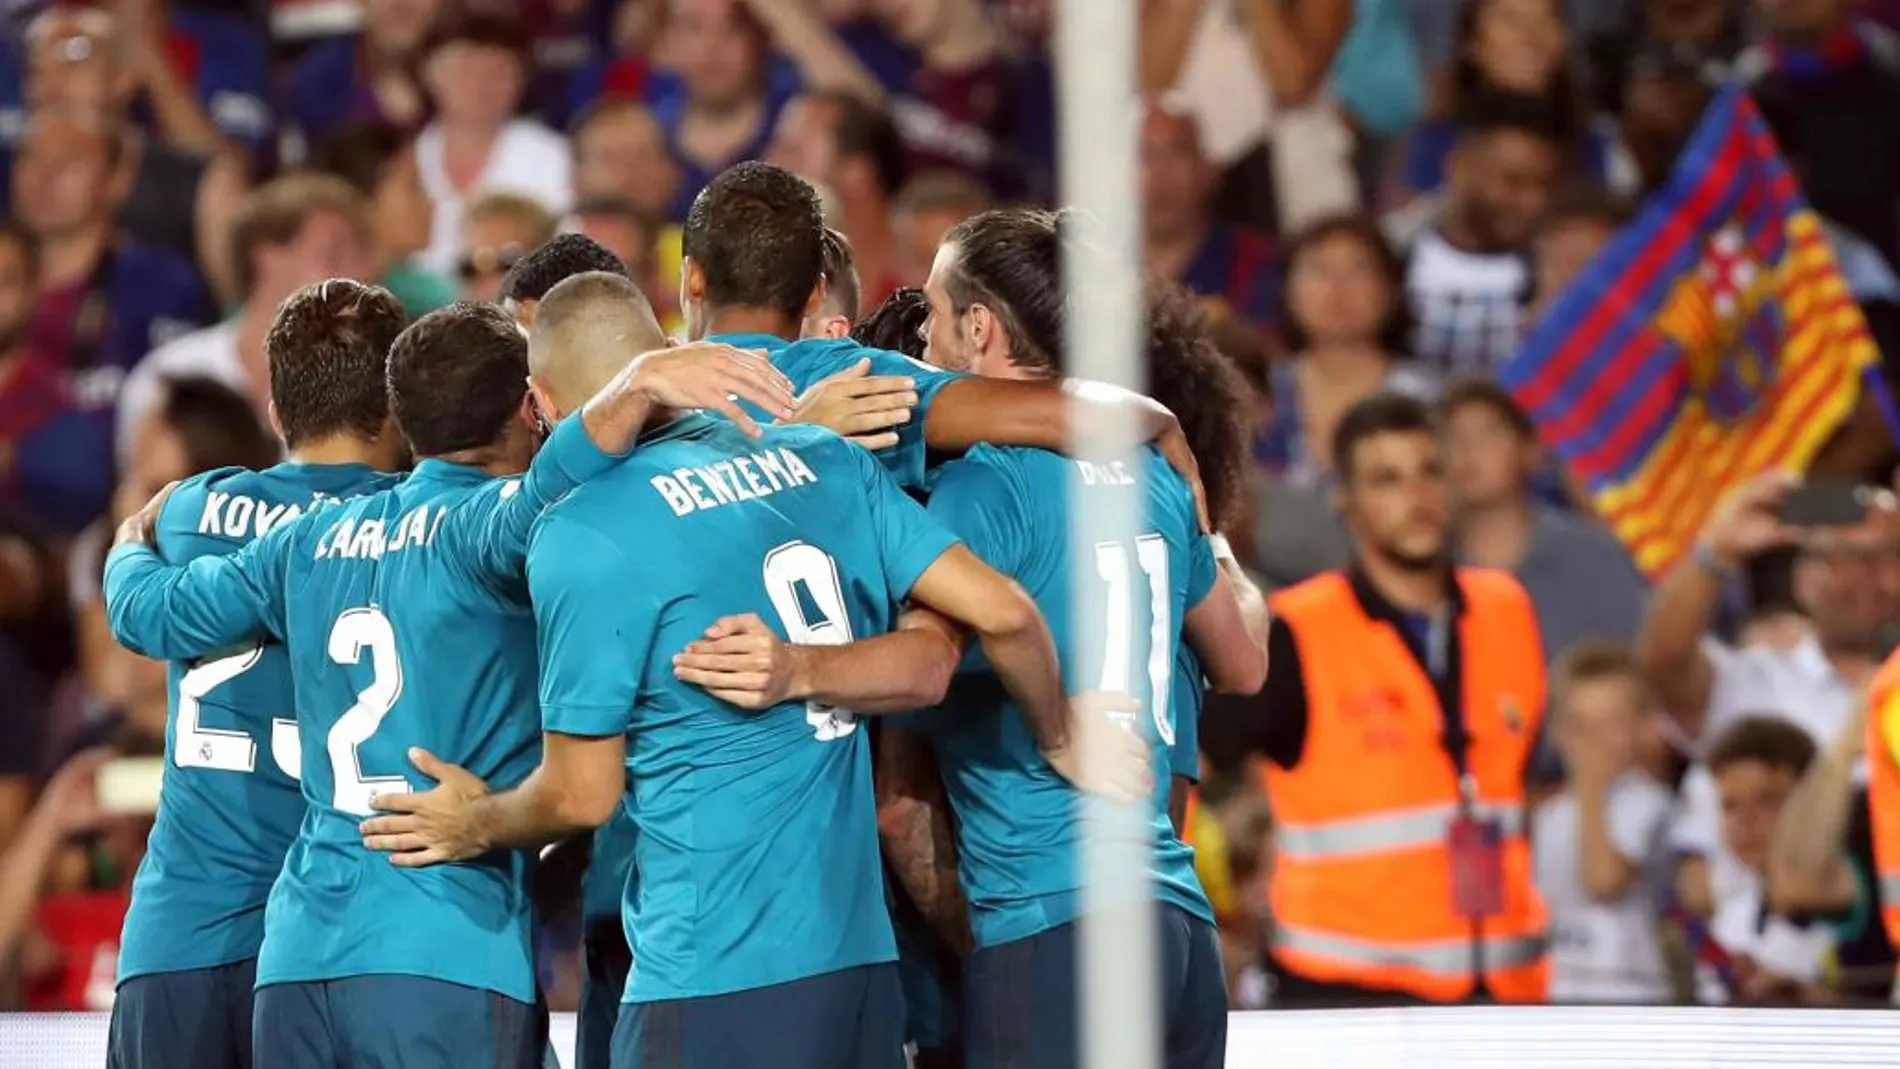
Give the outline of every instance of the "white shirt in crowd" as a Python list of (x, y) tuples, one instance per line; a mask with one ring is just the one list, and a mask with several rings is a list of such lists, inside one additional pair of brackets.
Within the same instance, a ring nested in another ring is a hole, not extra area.
[[(1837, 674), (1821, 650), (1818, 641), (1811, 636), (1786, 651), (1763, 647), (1737, 649), (1707, 637), (1701, 645), (1712, 666), (1712, 682), (1702, 735), (1695, 743), (1702, 753), (1731, 725), (1747, 716), (1777, 716), (1807, 729), (1817, 746), (1826, 747), (1849, 723), (1857, 700), (1856, 688)], [(1692, 767), (1682, 785), (1683, 809), (1670, 838), (1673, 849), (1707, 859), (1712, 893), (1718, 912), (1730, 899), (1760, 894), (1759, 880), (1722, 846), (1720, 804), (1714, 778), (1700, 762)], [(1856, 782), (1864, 782), (1865, 766), (1861, 761), (1854, 771)]]
[(1579, 801), (1569, 789), (1540, 805), (1532, 814), (1533, 872), (1549, 910), (1552, 975), (1550, 995), (1553, 1002), (1653, 1003), (1669, 1001), (1672, 992), (1659, 934), (1661, 903), (1668, 877), (1666, 835), (1675, 804), (1669, 791), (1641, 772), (1628, 772), (1613, 782), (1606, 798), (1608, 833), (1614, 849), (1638, 870), (1638, 876), (1616, 901), (1600, 902), (1589, 896), (1583, 875)]
[[(470, 190), (481, 192), (515, 192), (535, 198), (557, 217), (568, 212), (572, 201), (572, 163), (568, 141), (557, 132), (532, 120), (516, 119), (507, 123), (498, 134), (486, 168)], [(430, 245), (418, 259), (425, 268), (451, 276), (460, 251), (460, 231), (467, 198), (457, 192), (448, 177), (444, 157), (444, 136), (438, 124), (430, 123), (417, 137), (416, 150), (421, 182), (434, 205)]]
[(249, 396), (250, 378), (237, 349), (238, 324), (235, 318), (183, 335), (153, 350), (129, 372), (120, 391), (116, 416), (116, 447), (121, 467), (128, 463), (133, 434), (142, 419), (159, 402), (164, 378), (209, 378)]
[(1410, 246), (1404, 288), (1416, 322), (1412, 353), (1421, 363), (1448, 378), (1464, 374), (1489, 375), (1517, 352), (1531, 283), (1528, 261), (1516, 253), (1473, 253), (1454, 246), (1434, 228), (1423, 231)]
[[(1731, 957), (1749, 957), (1759, 968), (1778, 977), (1809, 985), (1820, 981), (1835, 944), (1832, 928), (1823, 923), (1798, 924), (1766, 912), (1759, 880), (1751, 889), (1722, 901), (1710, 923), (1709, 936)], [(1727, 983), (1706, 960), (1697, 964), (1697, 993), (1699, 1002), (1712, 1005), (1726, 1004), (1733, 999)]]

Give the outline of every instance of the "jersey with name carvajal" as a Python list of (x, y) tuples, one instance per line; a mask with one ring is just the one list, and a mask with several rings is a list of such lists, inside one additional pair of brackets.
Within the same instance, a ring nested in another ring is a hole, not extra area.
[[(174, 661), (168, 665), (168, 702), (162, 795), (144, 856), (134, 880), (118, 958), (119, 982), (149, 974), (211, 968), (255, 957), (263, 939), (265, 904), (306, 809), (297, 780), (299, 753), (289, 659), (282, 645), (266, 640), (193, 661)], [(171, 563), (230, 554), (276, 527), (293, 521), (319, 501), (373, 493), (393, 484), (394, 478), (358, 464), (328, 465), (284, 463), (262, 471), (226, 467), (186, 479), (172, 492), (155, 525), (158, 554)]]
[(429, 459), (393, 489), (318, 509), (227, 557), (198, 559), (184, 568), (167, 568), (145, 547), (120, 547), (107, 561), (107, 603), (115, 634), (134, 649), (167, 655), (268, 633), (288, 648), (295, 686), (306, 816), (270, 898), (257, 977), (258, 986), (383, 974), (418, 976), (488, 990), (528, 1003), (535, 995), (527, 855), (503, 850), (465, 863), (406, 870), (363, 844), (359, 827), (376, 795), (432, 787), (407, 759), (410, 747), (421, 747), (501, 788), (523, 780), (540, 758), (534, 626), (522, 573), (529, 530), (542, 507), (610, 464), (572, 418), (557, 429), (525, 479), (494, 479), (482, 469)]
[[(1185, 613), (1207, 596), (1216, 578), (1211, 546), (1199, 530), (1193, 500), (1185, 483), (1150, 449), (1128, 460), (1105, 464), (1076, 461), (1040, 450), (982, 445), (936, 471), (928, 509), (988, 563), (1017, 581), (1036, 601), (1056, 640), (1067, 692), (1110, 691), (1135, 697), (1143, 709), (1132, 726), (1150, 743), (1157, 780), (1165, 782), (1175, 767), (1177, 656)], [(960, 876), (979, 947), (1017, 941), (1075, 920), (1081, 911), (1080, 841), (1088, 834), (1079, 814), (1080, 795), (1046, 761), (980, 648), (971, 648), (943, 706), (919, 718), (934, 738), (950, 802), (959, 822)], [(1149, 803), (1144, 842), (1151, 848), (1149, 895), (1212, 922), (1212, 910), (1167, 812), (1167, 792), (1159, 787)], [(1073, 590), (1069, 533), (1072, 494), (1137, 496), (1142, 521), (1133, 540), (1093, 546), (1096, 582)], [(1084, 648), (1073, 626), (1078, 613), (1105, 621), (1104, 648)]]
[(790, 701), (758, 713), (737, 709), (675, 679), (671, 659), (721, 617), (754, 612), (788, 642), (840, 643), (889, 631), (913, 582), (956, 541), (914, 504), (864, 450), (818, 427), (769, 428), (755, 441), (716, 416), (685, 415), (650, 435), (624, 465), (582, 487), (541, 517), (527, 566), (542, 646), (542, 705), (546, 730), (589, 737), (626, 733), (635, 874), (624, 905), (634, 962), (626, 1002), (710, 996), (775, 985), (896, 958), (885, 902), (866, 732), (847, 712)]

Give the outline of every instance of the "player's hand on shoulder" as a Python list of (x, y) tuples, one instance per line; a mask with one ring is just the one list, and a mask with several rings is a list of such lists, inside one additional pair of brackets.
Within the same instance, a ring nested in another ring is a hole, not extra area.
[(757, 424), (737, 402), (749, 402), (780, 420), (788, 416), (796, 405), (791, 381), (772, 364), (765, 351), (740, 349), (720, 343), (702, 341), (673, 346), (644, 354), (631, 363), (604, 391), (604, 396), (639, 396), (650, 402), (672, 408), (713, 410), (724, 414), (748, 434), (756, 437), (761, 433)]
[(802, 678), (803, 661), (798, 648), (786, 643), (755, 613), (722, 618), (673, 659), (674, 674), (678, 680), (703, 689), (717, 699), (747, 710), (764, 710), (789, 700), (800, 700), (807, 689)]
[(386, 814), (363, 821), (359, 827), (367, 848), (392, 853), (391, 862), (400, 867), (418, 867), (473, 858), (490, 850), (484, 830), (476, 819), (473, 803), (490, 792), (481, 778), (420, 748), (412, 748), (408, 756), (417, 769), (438, 783), (427, 792), (380, 794), (371, 800), (372, 807)]
[(1134, 728), (1142, 706), (1131, 697), (1120, 693), (1100, 691), (1071, 695), (1068, 738), (1062, 748), (1044, 755), (1059, 774), (1081, 791), (1124, 801), (1134, 801), (1147, 797), (1154, 788), (1154, 775), (1148, 746)]
[(907, 376), (870, 376), (870, 360), (862, 359), (851, 367), (819, 381), (798, 398), (797, 408), (788, 421), (822, 426), (866, 448), (874, 451), (897, 446), (899, 440), (896, 429), (911, 421), (918, 400), (915, 381)]
[(118, 527), (114, 541), (115, 547), (131, 544), (155, 545), (155, 530), (158, 519), (166, 502), (180, 483), (175, 480), (164, 487), (143, 506), (125, 518)]

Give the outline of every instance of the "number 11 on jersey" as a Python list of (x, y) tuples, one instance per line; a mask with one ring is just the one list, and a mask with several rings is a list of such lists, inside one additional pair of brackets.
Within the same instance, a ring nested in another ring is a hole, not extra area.
[[(1151, 691), (1151, 715), (1162, 744), (1172, 746), (1176, 740), (1170, 701), (1173, 663), (1171, 638), (1173, 634), (1167, 545), (1164, 537), (1153, 533), (1140, 536), (1134, 541), (1135, 561), (1148, 584), (1151, 619), (1146, 662)], [(1099, 690), (1130, 695), (1130, 669), (1134, 655), (1134, 572), (1125, 543), (1114, 541), (1097, 543), (1094, 548), (1097, 574), (1107, 585), (1105, 641)], [(1133, 730), (1132, 719), (1122, 725)]]

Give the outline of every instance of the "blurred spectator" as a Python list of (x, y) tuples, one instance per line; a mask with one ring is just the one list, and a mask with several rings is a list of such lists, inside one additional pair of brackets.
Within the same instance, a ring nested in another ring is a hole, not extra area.
[(27, 332), (42, 267), (34, 241), (17, 223), (0, 221), (0, 498), (9, 512), (30, 517), (60, 534), (71, 534), (103, 512), (110, 497), (113, 475), (110, 426), (97, 409), (81, 408), (72, 395), (70, 374), (55, 359), (35, 350)]
[(670, 154), (666, 132), (645, 105), (631, 100), (608, 98), (591, 103), (577, 115), (572, 125), (575, 195), (580, 198), (620, 198), (656, 219), (666, 219), (682, 189), (682, 170)]
[(113, 217), (114, 202), (123, 189), (122, 142), (92, 117), (58, 109), (33, 116), (14, 166), (15, 214), (39, 243), (40, 286), (27, 337), (32, 353), (72, 373), (74, 395), (81, 408), (101, 410), (112, 408), (125, 374), (149, 350), (207, 320), (211, 311), (203, 285), (189, 263), (168, 252), (119, 235)]
[[(102, 126), (122, 141), (130, 186), (114, 198), (120, 225), (127, 235), (195, 262), (216, 295), (222, 297), (229, 291), (223, 238), (230, 211), (247, 184), (246, 162), (235, 153), (220, 152), (217, 133), (204, 120), (203, 148), (143, 133), (134, 121), (138, 81), (125, 67), (113, 16), (91, 7), (69, 21), (63, 11), (47, 18), (47, 31), (30, 44), (30, 69), (34, 72), (27, 96), (35, 109), (75, 110), (97, 115)], [(6, 135), (10, 145), (23, 133), (23, 125), (11, 125)]]
[(1464, 380), (1449, 387), (1442, 404), (1458, 557), (1469, 564), (1512, 572), (1530, 595), (1546, 653), (1554, 657), (1587, 638), (1632, 643), (1642, 620), (1648, 585), (1616, 538), (1591, 519), (1534, 502), (1529, 491), (1542, 460), (1533, 424), (1503, 388), (1488, 380)]
[(1012, 159), (1008, 138), (1012, 125), (1036, 122), (1028, 113), (1049, 111), (1049, 96), (1020, 81), (1008, 57), (1000, 24), (985, 0), (889, 0), (870, 6), (872, 17), (858, 16), (836, 31), (810, 7), (768, 0), (744, 0), (752, 12), (769, 29), (776, 45), (795, 61), (807, 86), (855, 94), (869, 104), (886, 106), (904, 143), (912, 169), (953, 169), (1002, 192), (1017, 193), (1015, 175), (1022, 172), (1022, 160)]
[(448, 21), (439, 31), (426, 52), (421, 73), (435, 107), (434, 117), (418, 136), (415, 149), (422, 183), (434, 205), (430, 244), (423, 256), (424, 265), (442, 272), (455, 265), (463, 244), (463, 212), (471, 199), (485, 193), (510, 192), (537, 200), (548, 213), (564, 213), (572, 201), (572, 163), (566, 139), (540, 123), (515, 116), (522, 98), (525, 77), (520, 26), (504, 16), (473, 14)]
[(1819, 917), (1833, 926), (1836, 946), (1832, 984), (1845, 996), (1871, 1003), (1888, 1003), (1893, 987), (1895, 951), (1880, 917), (1882, 910), (1881, 880), (1874, 853), (1874, 831), (1868, 786), (1856, 784), (1856, 770), (1866, 753), (1870, 706), (1863, 700), (1847, 726), (1821, 750), (1786, 801), (1771, 840), (1765, 868), (1767, 903), (1776, 915)]
[(11, 507), (0, 509), (0, 851), (4, 851), (25, 818), (47, 756), (56, 686), (72, 665), (71, 625), (59, 579), (60, 542), (29, 515)]
[(1618, 115), (1624, 111), (1624, 89), (1634, 64), (1653, 63), (1666, 54), (1672, 64), (1695, 70), (1698, 75), (1715, 84), (1728, 79), (1735, 61), (1749, 44), (1746, 10), (1753, 0), (1671, 0), (1645, 3), (1626, 4), (1621, 17), (1585, 42), (1598, 110), (1605, 115)]
[(914, 175), (900, 191), (893, 206), (897, 248), (896, 265), (898, 277), (907, 285), (920, 285), (928, 276), (942, 237), (960, 222), (995, 206), (994, 200), (982, 186), (957, 173), (938, 171)]
[[(1781, 524), (1776, 509), (1789, 484), (1783, 476), (1770, 474), (1737, 489), (1723, 501), (1698, 538), (1695, 551), (1659, 581), (1647, 611), (1636, 651), (1664, 707), (1687, 740), (1698, 742), (1721, 734), (1737, 719), (1760, 710), (1773, 710), (1806, 730), (1816, 740), (1833, 739), (1849, 721), (1857, 697), (1875, 672), (1883, 625), (1894, 616), (1895, 598), (1880, 578), (1895, 549), (1874, 531), (1846, 531), (1806, 540), (1794, 567), (1794, 599), (1811, 621), (1812, 629), (1794, 647), (1732, 647), (1706, 636), (1724, 592), (1746, 562), (1766, 552), (1804, 542), (1803, 532)], [(1675, 848), (1691, 857), (1678, 875), (1677, 894), (1690, 911), (1706, 915), (1751, 887), (1754, 880), (1721, 845), (1716, 785), (1700, 768), (1684, 782), (1685, 811), (1673, 834)]]
[(1515, 354), (1531, 287), (1527, 262), (1528, 244), (1560, 168), (1561, 148), (1548, 107), (1531, 97), (1491, 95), (1469, 104), (1463, 115), (1442, 202), (1423, 201), (1387, 225), (1407, 255), (1406, 293), (1418, 325), (1412, 355), (1443, 373), (1488, 373)]
[(1522, 821), (1525, 768), (1544, 705), (1545, 669), (1530, 601), (1509, 574), (1451, 567), (1441, 442), (1428, 407), (1413, 398), (1386, 392), (1363, 401), (1340, 418), (1333, 445), (1341, 509), (1352, 533), (1353, 565), (1274, 594), (1267, 649), (1274, 668), (1261, 695), (1252, 701), (1206, 704), (1201, 725), (1202, 750), (1217, 768), (1234, 768), (1250, 753), (1266, 756), (1265, 786), (1277, 823), (1272, 895), (1280, 1002), (1305, 1005), (1464, 1000), (1538, 1001), (1546, 996), (1545, 913), (1534, 886)]
[(783, 112), (767, 159), (837, 193), (842, 206), (840, 214), (830, 219), (849, 239), (865, 286), (865, 304), (876, 305), (901, 284), (894, 267), (896, 239), (892, 223), (892, 201), (907, 175), (902, 143), (888, 115), (847, 92), (814, 91), (793, 100)]
[(1698, 968), (1698, 992), (1702, 1002), (1760, 1005), (1788, 1005), (1813, 1000), (1834, 942), (1827, 925), (1778, 915), (1767, 900), (1762, 883), (1770, 847), (1783, 807), (1816, 755), (1816, 746), (1806, 729), (1777, 717), (1746, 716), (1726, 727), (1709, 750), (1708, 763), (1720, 796), (1722, 845), (1752, 878), (1744, 889), (1720, 903), (1709, 927), (1710, 943)]
[(1533, 283), (1533, 298), (1529, 319), (1536, 320), (1563, 294), (1614, 235), (1634, 217), (1631, 205), (1596, 190), (1587, 188), (1567, 192), (1553, 199), (1539, 223), (1531, 243), (1531, 272)]
[[(94, 978), (91, 953), (75, 954), (72, 959), (47, 946), (37, 927), (42, 920), (41, 896), (71, 838), (94, 830), (108, 819), (98, 808), (94, 784), (98, 768), (114, 755), (110, 750), (91, 750), (73, 757), (53, 776), (16, 840), (0, 850), (0, 959), (15, 962), (23, 948), (38, 947), (37, 959), (50, 962), (27, 977), (39, 996), (39, 1008), (89, 1009), (86, 996)], [(116, 907), (103, 909), (92, 928), (105, 944), (114, 944), (128, 899), (121, 895)], [(108, 995), (114, 978), (108, 969), (104, 982)]]
[(1660, 941), (1661, 905), (1668, 880), (1665, 835), (1674, 804), (1671, 793), (1641, 770), (1638, 743), (1644, 720), (1653, 715), (1647, 686), (1626, 645), (1586, 642), (1562, 654), (1553, 675), (1551, 731), (1569, 772), (1569, 787), (1537, 807), (1530, 820), (1537, 884), (1549, 906), (1553, 972), (1550, 995), (1554, 1002), (1660, 1003), (1669, 1000), (1671, 988)]
[(1198, 129), (1192, 116), (1176, 101), (1161, 99), (1146, 104), (1141, 128), (1139, 170), (1143, 250), (1147, 271), (1155, 277), (1177, 281), (1207, 301), (1218, 317), (1232, 313), (1262, 327), (1277, 326), (1276, 289), (1272, 244), (1263, 234), (1213, 218), (1213, 199), (1219, 175), (1202, 151)]
[(1463, 137), (1463, 113), (1493, 96), (1528, 96), (1542, 101), (1549, 116), (1548, 135), (1559, 150), (1559, 163), (1567, 166), (1578, 147), (1583, 148), (1582, 173), (1599, 178), (1605, 174), (1607, 146), (1603, 139), (1588, 134), (1588, 105), (1570, 65), (1568, 32), (1558, 0), (1465, 0), (1459, 12), (1452, 68), (1438, 95), (1436, 113), (1440, 116), (1413, 132), (1405, 177), (1406, 187), (1417, 193), (1433, 192), (1452, 179), (1452, 157)]
[(415, 258), (429, 246), (433, 207), (421, 183), (415, 152), (408, 138), (397, 128), (383, 124), (362, 124), (341, 128), (319, 145), (310, 162), (314, 171), (335, 176), (349, 183), (367, 202), (372, 241), (369, 250), (369, 275), (397, 297), (412, 320), (456, 300), (456, 288), (447, 277), (423, 267)]
[(653, 112), (666, 132), (671, 154), (681, 169), (681, 180), (665, 217), (674, 224), (683, 221), (695, 195), (717, 174), (737, 162), (764, 156), (780, 110), (792, 94), (788, 87), (767, 80), (768, 37), (745, 0), (671, 0), (665, 48), (677, 71), (680, 91), (654, 97)]
[(584, 198), (577, 203), (568, 220), (571, 229), (604, 246), (620, 260), (631, 277), (639, 282), (657, 311), (676, 302), (654, 286), (655, 249), (654, 218), (642, 212), (630, 202), (615, 198)]
[(1403, 267), (1375, 223), (1365, 216), (1339, 216), (1319, 221), (1294, 239), (1287, 250), (1283, 335), (1292, 358), (1274, 366), (1274, 418), (1263, 430), (1256, 452), (1264, 468), (1282, 481), (1301, 486), (1325, 486), (1330, 480), (1330, 447), (1339, 417), (1363, 400), (1386, 389), (1429, 401), (1436, 398), (1440, 386), (1435, 377), (1404, 359), (1410, 323), (1403, 296)]
[(1785, 153), (1796, 165), (1808, 200), (1818, 212), (1870, 241), (1893, 264), (1900, 264), (1900, 214), (1894, 209), (1895, 191), (1900, 188), (1900, 131), (1887, 118), (1900, 108), (1900, 41), (1884, 29), (1856, 21), (1854, 0), (1778, 0), (1758, 5), (1769, 35), (1765, 46), (1746, 60), (1754, 95)]
[(235, 147), (250, 155), (267, 147), (273, 134), (270, 100), (269, 43), (262, 31), (243, 19), (217, 11), (180, 8), (163, 0), (134, 0), (99, 7), (79, 6), (56, 8), (35, 19), (25, 31), (25, 70), (10, 63), (0, 70), (0, 96), (30, 109), (48, 106), (81, 106), (117, 112), (130, 106), (158, 141), (178, 149), (206, 155)]
[(249, 194), (235, 217), (231, 239), (238, 288), (244, 299), (235, 314), (215, 325), (190, 333), (154, 350), (128, 376), (119, 398), (116, 434), (120, 461), (129, 462), (136, 430), (160, 398), (163, 380), (196, 377), (210, 378), (247, 396), (260, 421), (266, 420), (269, 403), (269, 371), (264, 342), (280, 303), (299, 289), (331, 278), (362, 278), (369, 272), (370, 222), (364, 199), (346, 181), (326, 175), (296, 174), (276, 179)]
[(288, 74), (282, 98), (290, 133), (305, 144), (314, 144), (344, 124), (380, 121), (411, 130), (420, 127), (429, 108), (419, 72), (429, 34), (444, 7), (443, 0), (361, 0), (362, 24), (360, 33), (311, 44)]
[(558, 220), (538, 200), (513, 193), (486, 193), (470, 203), (461, 224), (461, 245), (455, 265), (461, 300), (491, 301), (497, 298), (503, 276), (523, 257), (555, 236)]

